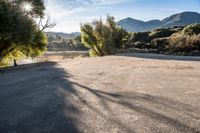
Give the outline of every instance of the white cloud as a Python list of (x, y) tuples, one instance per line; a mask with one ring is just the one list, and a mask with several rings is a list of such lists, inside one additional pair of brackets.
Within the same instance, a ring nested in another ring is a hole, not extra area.
[(66, 6), (68, 6), (68, 8), (73, 10), (73, 9), (81, 7), (87, 7), (96, 6), (100, 6), (114, 4), (119, 3), (124, 1), (126, 0), (62, 0), (64, 1)]
[(47, 12), (51, 17), (51, 18), (55, 20), (57, 25), (52, 29), (50, 30), (61, 32), (59, 31), (67, 32), (76, 31), (80, 29), (80, 24), (81, 22), (90, 21), (98, 18), (102, 15), (107, 15), (105, 14), (110, 12), (109, 11), (104, 9), (110, 9), (106, 7), (108, 7), (117, 4), (129, 1), (134, 1), (132, 0), (47, 0)]
[(73, 10), (82, 9), (86, 8), (85, 9), (98, 6), (103, 6), (116, 4), (127, 1), (129, 0), (56, 0), (58, 1), (52, 0), (48, 0), (48, 6), (53, 7), (55, 5), (60, 4), (60, 6), (66, 10)]

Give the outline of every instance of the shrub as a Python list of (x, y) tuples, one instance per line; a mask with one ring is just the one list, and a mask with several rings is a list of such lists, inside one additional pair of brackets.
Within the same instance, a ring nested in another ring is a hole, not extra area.
[(175, 31), (169, 28), (166, 29), (162, 28), (164, 29), (159, 29), (153, 30), (150, 34), (151, 39), (162, 38), (171, 36), (174, 32), (175, 34)]
[(132, 33), (131, 38), (131, 40), (133, 43), (138, 42), (142, 42), (147, 43), (151, 41), (149, 40), (151, 40), (149, 36), (149, 32), (138, 32), (136, 33)]
[(143, 48), (150, 49), (155, 49), (159, 52), (157, 53), (163, 53), (191, 55), (199, 55), (200, 49), (200, 24), (194, 24), (183, 27), (178, 27), (163, 29), (158, 29), (154, 30), (151, 32), (147, 32), (133, 33), (130, 40), (131, 40), (131, 46), (136, 47), (134, 48), (145, 49)]
[(159, 39), (154, 39), (151, 43), (151, 48), (153, 49), (157, 49), (158, 52), (166, 52), (168, 49), (169, 41), (168, 43), (168, 38), (157, 38)]
[(90, 55), (93, 56), (102, 56), (114, 54), (117, 50), (119, 48), (123, 47), (123, 46), (126, 42), (126, 37), (128, 36), (128, 32), (117, 26), (114, 20), (114, 17), (107, 16), (107, 19), (105, 23), (103, 23), (102, 19), (94, 21), (93, 23), (87, 23), (83, 25), (81, 25), (81, 38), (82, 44), (86, 47), (90, 49)]
[(182, 53), (180, 52), (190, 53), (194, 51), (200, 51), (200, 34), (198, 35), (190, 35), (192, 36), (179, 34), (175, 34), (169, 38), (170, 45), (169, 46), (170, 53)]
[(139, 48), (140, 49), (144, 48), (145, 44), (146, 43), (142, 42), (139, 41), (134, 43), (135, 47), (135, 48)]
[(181, 34), (186, 35), (196, 35), (200, 34), (200, 24), (192, 24), (187, 26), (182, 30)]

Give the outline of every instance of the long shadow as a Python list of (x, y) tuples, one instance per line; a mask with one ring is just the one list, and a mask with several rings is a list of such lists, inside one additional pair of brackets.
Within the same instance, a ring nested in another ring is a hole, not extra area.
[(4, 73), (0, 78), (0, 133), (56, 133), (67, 133), (65, 132), (74, 133), (79, 132), (79, 129), (77, 127), (77, 119), (72, 114), (81, 115), (78, 110), (63, 94), (61, 90), (64, 88), (69, 92), (68, 95), (75, 93), (72, 86), (66, 79), (72, 75), (67, 74), (63, 69), (58, 67), (56, 63), (50, 62), (46, 63), (40, 63), (25, 65), (23, 65), (18, 68), (9, 68), (3, 69)]
[[(82, 88), (95, 95), (100, 99), (103, 104), (110, 102), (114, 104), (118, 104), (130, 109), (131, 109), (139, 113), (156, 120), (165, 124), (173, 127), (177, 130), (183, 132), (193, 132), (195, 133), (200, 132), (200, 131), (195, 128), (191, 127), (190, 126), (186, 124), (181, 122), (175, 118), (170, 117), (160, 113), (154, 111), (146, 107), (134, 105), (134, 103), (128, 102), (132, 99), (142, 101), (140, 100), (145, 101), (164, 106), (167, 108), (171, 108), (176, 110), (179, 111), (183, 111), (185, 108), (187, 113), (189, 110), (191, 113), (195, 113), (192, 111), (196, 110), (196, 115), (200, 111), (199, 108), (196, 108), (190, 105), (185, 104), (177, 101), (174, 101), (170, 99), (148, 95), (140, 93), (135, 92), (130, 96), (124, 95), (122, 94), (105, 92), (93, 89), (86, 86), (82, 85), (78, 83), (72, 82), (72, 84), (74, 84)], [(104, 106), (107, 107), (104, 109), (108, 109), (108, 106)], [(81, 98), (80, 96), (77, 97)], [(113, 99), (114, 97), (115, 99), (115, 100)], [(131, 131), (131, 129), (128, 130)]]
[[(110, 104), (114, 104), (124, 108), (127, 108), (158, 122), (173, 128), (178, 131), (183, 132), (199, 132), (199, 128), (192, 127), (188, 124), (182, 122), (177, 118), (171, 117), (159, 112), (155, 111), (151, 107), (142, 105), (140, 106), (136, 105), (136, 102), (143, 102), (150, 105), (164, 106), (167, 109), (173, 110), (175, 113), (182, 112), (186, 116), (192, 118), (199, 115), (199, 108), (170, 99), (169, 98), (161, 97), (134, 92), (130, 93), (126, 92), (116, 93), (118, 92), (107, 92), (88, 87), (88, 86), (68, 80), (73, 77), (57, 64), (52, 62), (53, 63), (42, 63), (31, 65), (25, 70), (21, 69), (13, 69), (4, 71), (4, 75), (1, 76), (0, 81), (0, 133), (9, 133), (13, 132), (20, 133), (56, 133), (54, 132), (63, 133), (69, 133), (84, 132), (80, 127), (83, 121), (81, 119), (84, 114), (79, 105), (85, 105), (90, 110), (99, 115), (111, 124), (115, 123), (118, 127), (126, 130), (126, 132), (135, 132), (135, 129), (129, 125), (122, 123), (124, 121), (113, 115), (116, 110), (113, 110), (110, 106)], [(90, 103), (90, 99), (87, 99), (81, 91), (82, 89), (87, 93), (94, 96), (98, 100), (102, 110), (99, 110), (95, 104)], [(88, 130), (95, 132), (95, 129)], [(105, 111), (109, 113), (106, 116)], [(91, 127), (89, 124), (86, 128)]]
[[(72, 76), (63, 69), (58, 67), (56, 63), (52, 62), (48, 62), (44, 63), (38, 63), (26, 65), (23, 65), (17, 68), (13, 67), (2, 69), (4, 73), (1, 78), (0, 83), (0, 132), (11, 133), (9, 132), (23, 133), (32, 132), (53, 133), (57, 132), (62, 133), (69, 133), (82, 132), (79, 128), (78, 124), (80, 124), (79, 118), (81, 117), (80, 108), (74, 105), (73, 96), (75, 96), (79, 98), (80, 103), (85, 105), (91, 110), (99, 114), (103, 118), (124, 128), (128, 132), (134, 132), (134, 130), (120, 122), (120, 120), (117, 121), (111, 118), (107, 118), (107, 117), (103, 112), (99, 111), (96, 107), (91, 105), (73, 86), (72, 82), (69, 82), (68, 79)], [(104, 103), (104, 99), (100, 99), (103, 104), (103, 107), (112, 112), (109, 108), (106, 101)]]
[(200, 56), (185, 56), (169, 55), (158, 54), (142, 53), (127, 53), (123, 54), (117, 54), (114, 56), (121, 56), (134, 57), (146, 59), (150, 59), (163, 60), (170, 60), (185, 61), (200, 61)]
[[(133, 133), (135, 132), (134, 129), (133, 129), (127, 125), (124, 124), (120, 121), (122, 120), (117, 120), (116, 122), (116, 118), (109, 117), (102, 112), (93, 105), (89, 104), (91, 103), (87, 101), (90, 99), (84, 99), (84, 97), (83, 96), (79, 94), (78, 90), (74, 89), (73, 94), (74, 95), (78, 98), (80, 102), (88, 107), (88, 108), (96, 113), (108, 121), (112, 124), (114, 123), (118, 125), (120, 127), (126, 130), (126, 132), (130, 132)], [(95, 94), (97, 97), (98, 95), (98, 97), (101, 102), (102, 107), (107, 111), (108, 111), (111, 116), (113, 113), (113, 111), (109, 108), (108, 103), (105, 98), (100, 95), (91, 89), (91, 90), (88, 88), (79, 84), (74, 82), (70, 82), (71, 84), (76, 85), (77, 85), (83, 89), (89, 90), (89, 93)], [(69, 91), (67, 90), (66, 90), (67, 92)]]

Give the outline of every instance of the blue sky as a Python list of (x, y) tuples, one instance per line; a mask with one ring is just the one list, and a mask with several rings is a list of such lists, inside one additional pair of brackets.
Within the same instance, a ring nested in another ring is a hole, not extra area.
[(55, 20), (57, 24), (54, 28), (50, 29), (50, 31), (63, 32), (69, 33), (72, 32), (80, 31), (80, 24), (85, 22), (89, 22), (95, 19), (99, 19), (100, 17), (104, 17), (109, 14), (115, 17), (117, 21), (124, 18), (129, 17), (146, 21), (153, 19), (163, 19), (173, 14), (188, 11), (200, 12), (200, 0), (47, 0), (46, 5), (47, 3), (47, 12), (51, 17), (51, 18)]

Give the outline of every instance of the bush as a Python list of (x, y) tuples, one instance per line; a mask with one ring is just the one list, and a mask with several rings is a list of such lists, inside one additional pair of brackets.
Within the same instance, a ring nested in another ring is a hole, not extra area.
[(198, 35), (192, 35), (192, 36), (177, 34), (175, 34), (169, 38), (169, 49), (170, 53), (179, 53), (183, 52), (188, 53), (192, 53), (194, 51), (200, 51), (200, 34)]
[(114, 54), (117, 50), (118, 49), (123, 47), (126, 42), (126, 39), (129, 34), (124, 30), (122, 28), (118, 27), (114, 20), (114, 17), (112, 17), (108, 16), (106, 22), (104, 23), (102, 19), (94, 21), (93, 23), (87, 23), (83, 25), (81, 25), (81, 38), (82, 44), (86, 47), (90, 49), (90, 55), (93, 56), (102, 56)]
[(157, 49), (158, 52), (167, 52), (168, 48), (167, 46), (169, 45), (168, 38), (157, 38), (159, 39), (154, 39), (151, 43), (151, 48), (153, 49)]
[(188, 55), (189, 54), (193, 54), (198, 53), (199, 50), (200, 52), (200, 24), (193, 24), (186, 26), (183, 30), (174, 34), (168, 39), (169, 43), (169, 52), (172, 53), (178, 53), (183, 54), (183, 53)]
[(131, 40), (130, 45), (128, 46), (130, 46), (141, 49), (157, 50), (159, 54), (160, 53), (178, 54), (187, 55), (199, 55), (200, 49), (200, 24), (194, 24), (183, 27), (176, 27), (164, 29), (160, 29), (154, 30), (151, 32), (147, 32), (133, 33), (130, 40)]
[(131, 41), (134, 43), (136, 42), (140, 42), (147, 43), (151, 41), (151, 40), (149, 36), (149, 32), (139, 32), (135, 33), (132, 33), (131, 37)]
[(139, 42), (135, 42), (135, 44), (134, 42), (135, 48), (143, 49), (145, 45), (145, 43), (143, 42), (137, 41)]
[(150, 36), (152, 40), (158, 38), (162, 38), (171, 36), (174, 32), (175, 34), (175, 31), (169, 28), (165, 29), (159, 29), (153, 30), (150, 34)]
[(192, 24), (187, 26), (182, 30), (181, 34), (186, 35), (196, 35), (200, 34), (200, 24)]

